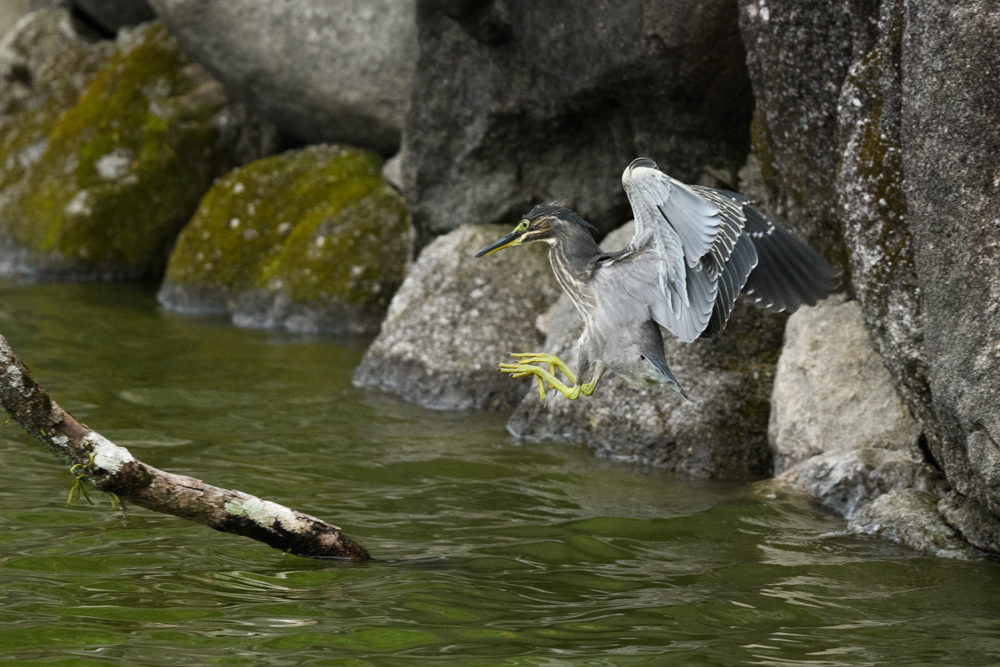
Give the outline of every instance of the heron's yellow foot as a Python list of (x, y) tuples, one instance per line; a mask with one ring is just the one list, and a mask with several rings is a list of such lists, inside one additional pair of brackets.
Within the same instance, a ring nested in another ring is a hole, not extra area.
[(542, 353), (511, 353), (511, 357), (517, 359), (519, 364), (525, 364), (544, 363), (548, 365), (550, 374), (554, 374), (554, 368), (558, 368), (567, 377), (571, 383), (576, 384), (576, 376), (561, 359), (553, 355)]
[[(591, 395), (596, 385), (596, 380), (583, 386), (577, 384), (575, 375), (558, 357), (541, 353), (518, 353), (510, 355), (520, 361), (516, 363), (506, 364), (499, 364), (499, 369), (515, 378), (524, 377), (534, 375), (538, 381), (541, 400), (545, 401), (544, 386), (545, 382), (571, 400), (576, 399), (580, 394)], [(570, 381), (571, 386), (564, 383), (555, 377), (554, 373), (555, 367), (563, 372)], [(548, 370), (540, 366), (533, 365), (537, 363), (542, 363), (548, 365)]]

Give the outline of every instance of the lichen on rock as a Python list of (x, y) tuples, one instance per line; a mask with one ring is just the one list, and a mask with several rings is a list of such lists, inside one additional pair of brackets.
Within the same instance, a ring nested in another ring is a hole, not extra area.
[(317, 145), (257, 161), (224, 176), (211, 189), (178, 239), (158, 298), (167, 309), (190, 314), (229, 314), (237, 325), (311, 331), (367, 333), (376, 331), (392, 296), (403, 279), (407, 252), (408, 216), (404, 201), (380, 179), (381, 159), (370, 152), (331, 145)]
[(12, 244), (27, 251), (15, 271), (25, 273), (40, 269), (43, 278), (98, 279), (156, 276), (162, 271), (171, 244), (213, 179), (249, 157), (256, 157), (273, 143), (262, 130), (256, 144), (243, 135), (251, 124), (239, 109), (228, 106), (222, 87), (197, 65), (190, 62), (160, 23), (151, 23), (121, 34), (112, 53), (98, 70), (73, 105), (58, 116), (38, 148), (3, 210), (3, 231)]

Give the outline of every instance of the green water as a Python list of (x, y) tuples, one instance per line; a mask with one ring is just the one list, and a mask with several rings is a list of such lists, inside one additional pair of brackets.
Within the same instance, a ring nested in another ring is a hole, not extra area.
[(340, 525), (380, 560), (366, 565), (310, 561), (176, 519), (131, 507), (126, 521), (102, 498), (66, 505), (72, 477), (13, 423), (0, 430), (0, 662), (16, 665), (725, 665), (975, 665), (1000, 663), (1000, 563), (934, 560), (872, 538), (843, 536), (844, 521), (787, 501), (756, 498), (741, 485), (689, 480), (596, 460), (579, 447), (517, 444), (506, 435), (502, 416), (427, 411), (350, 387), (350, 373), (362, 354), (365, 340), (307, 339), (234, 329), (222, 322), (186, 320), (158, 312), (148, 290), (109, 286), (0, 287), (0, 331), (58, 401), (84, 421), (152, 465), (282, 502)]

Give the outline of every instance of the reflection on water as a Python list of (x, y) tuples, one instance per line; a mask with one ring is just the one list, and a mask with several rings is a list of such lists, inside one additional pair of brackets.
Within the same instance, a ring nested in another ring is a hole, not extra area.
[(431, 412), (350, 387), (350, 375), (367, 341), (310, 339), (235, 330), (220, 322), (184, 320), (157, 312), (152, 294), (140, 288), (109, 286), (0, 287), (0, 331), (55, 397), (80, 418), (152, 465), (263, 496), (331, 520), (380, 558), (365, 566), (304, 560), (166, 516), (131, 507), (126, 521), (97, 493), (94, 506), (65, 504), (72, 477), (12, 424), (0, 430), (0, 659), (10, 664), (91, 665), (565, 665), (755, 664), (764, 665), (988, 664), (1000, 662), (1000, 564), (929, 559), (879, 540), (842, 536), (843, 521), (786, 501), (757, 499), (739, 485), (687, 480), (592, 459), (582, 448), (516, 444), (505, 434), (502, 416)]

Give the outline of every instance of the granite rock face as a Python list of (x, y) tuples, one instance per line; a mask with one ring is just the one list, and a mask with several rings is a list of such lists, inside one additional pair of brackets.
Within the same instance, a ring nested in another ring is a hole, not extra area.
[(392, 302), (378, 337), (367, 351), (353, 378), (356, 386), (385, 390), (417, 404), (436, 409), (472, 409), (507, 410), (516, 405), (528, 385), (527, 379), (514, 380), (496, 370), (497, 363), (505, 360), (510, 352), (538, 350), (544, 339), (536, 327), (536, 320), (558, 297), (560, 290), (550, 268), (545, 244), (532, 244), (473, 260), (473, 254), (510, 231), (510, 226), (468, 224), (431, 242), (414, 264)]
[(393, 293), (402, 282), (407, 253), (408, 219), (405, 204), (380, 178), (381, 158), (369, 152), (335, 146), (314, 146), (257, 161), (228, 174), (214, 185), (176, 242), (158, 298), (166, 309), (186, 314), (228, 314), (237, 326), (310, 332), (371, 333), (377, 331)]
[(925, 461), (921, 446), (921, 429), (893, 387), (890, 376), (864, 328), (859, 304), (837, 295), (813, 308), (804, 309), (789, 317), (773, 390), (769, 434), (774, 453), (777, 485), (787, 484), (812, 496), (822, 504), (847, 517), (881, 495), (895, 489), (912, 488), (940, 494), (944, 486), (939, 472)]
[(886, 493), (855, 514), (848, 525), (848, 532), (860, 534), (881, 536), (935, 556), (962, 559), (973, 559), (977, 557), (976, 551), (969, 546), (958, 532), (944, 521), (938, 510), (940, 498), (916, 489), (899, 489)]
[(877, 352), (882, 356), (900, 394), (923, 427), (932, 449), (938, 449), (941, 438), (928, 382), (928, 370), (923, 338), (924, 326), (907, 200), (903, 189), (904, 175), (900, 128), (902, 93), (900, 64), (903, 27), (903, 0), (886, 0), (855, 20), (875, 29), (872, 34), (856, 30), (856, 57), (842, 86), (839, 106), (841, 163), (836, 182), (840, 212), (850, 256), (853, 287)]
[(840, 90), (852, 58), (852, 9), (848, 0), (739, 0), (739, 24), (747, 50), (747, 62), (756, 102), (752, 126), (753, 147), (769, 190), (773, 213), (801, 238), (840, 268), (847, 268), (847, 258), (834, 181), (838, 163), (838, 103)]
[(930, 388), (943, 442), (934, 454), (954, 488), (995, 517), (1000, 517), (1000, 220), (1000, 92), (996, 84), (1000, 63), (1000, 6), (983, 0), (957, 4), (932, 0), (906, 3), (902, 64), (903, 97), (901, 139), (909, 220), (914, 242), (915, 265), (920, 291)]
[(342, 0), (336, 3), (309, 0), (152, 0), (153, 7), (191, 56), (224, 83), (229, 93), (276, 124), (283, 132), (307, 142), (341, 142), (370, 149), (387, 156), (398, 149), (417, 59), (415, 0)]
[[(83, 76), (91, 71), (72, 62), (64, 80), (43, 81), (30, 78), (31, 84), (51, 91), (40, 105), (32, 92), (17, 125), (11, 126), (4, 141), (7, 155), (0, 209), (0, 237), (4, 238), (3, 272), (32, 280), (81, 280), (139, 278), (161, 274), (172, 242), (215, 177), (269, 150), (273, 134), (238, 107), (229, 106), (221, 86), (200, 67), (188, 61), (161, 24), (152, 23), (121, 36), (87, 81)], [(63, 40), (69, 39), (64, 13), (57, 26)], [(92, 56), (94, 47), (80, 47), (81, 62)], [(68, 109), (59, 107), (78, 93)], [(61, 62), (71, 54), (61, 53)]]
[(417, 247), (462, 224), (508, 222), (542, 200), (562, 200), (606, 233), (631, 217), (620, 183), (621, 171), (638, 155), (653, 157), (664, 171), (685, 182), (719, 183), (713, 175), (732, 185), (750, 144), (747, 129), (753, 105), (734, 4), (724, 0), (636, 0), (538, 3), (530, 0), (444, 1), (423, 2), (419, 19), (420, 63), (404, 137), (403, 182), (414, 219)]
[[(606, 373), (593, 396), (570, 401), (552, 390), (543, 404), (534, 385), (527, 391), (507, 427), (517, 438), (586, 444), (597, 456), (635, 462), (694, 476), (725, 478), (761, 477), (770, 474), (773, 462), (767, 443), (767, 425), (770, 390), (785, 317), (766, 314), (744, 302), (738, 304), (723, 335), (687, 345), (665, 333), (665, 351), (668, 364), (692, 400), (688, 402), (668, 387), (634, 389), (612, 373)], [(541, 351), (561, 357), (572, 370), (577, 365), (577, 343), (584, 323), (565, 294), (547, 317), (548, 336)], [(633, 233), (631, 223), (611, 234), (602, 245), (607, 251), (625, 247)]]
[[(925, 460), (943, 471), (960, 499), (978, 509), (967, 517), (1000, 517), (1000, 370), (1000, 242), (1000, 201), (996, 166), (1000, 152), (1000, 96), (995, 81), (1000, 62), (995, 45), (1000, 35), (1000, 9), (985, 0), (957, 4), (931, 0), (881, 0), (817, 2), (741, 0), (741, 21), (758, 109), (754, 125), (754, 145), (770, 190), (786, 201), (791, 219), (802, 221), (811, 216), (818, 226), (815, 238), (843, 236), (845, 263), (875, 349), (882, 355), (899, 395), (921, 425), (926, 441)], [(979, 545), (972, 519), (962, 522), (962, 533)]]

